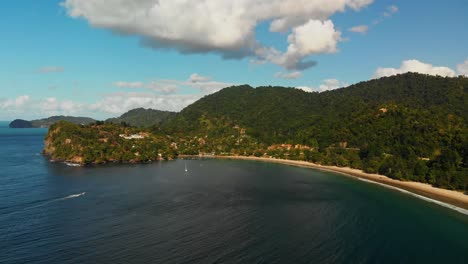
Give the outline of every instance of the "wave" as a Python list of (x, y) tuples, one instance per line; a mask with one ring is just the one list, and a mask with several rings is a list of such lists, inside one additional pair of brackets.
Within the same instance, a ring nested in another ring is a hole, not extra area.
[(441, 206), (454, 210), (465, 215), (468, 215), (468, 210), (463, 208), (459, 207), (446, 203), (430, 198), (417, 194), (411, 192), (400, 188), (381, 183), (361, 178), (357, 178), (358, 180), (375, 184), (404, 193), (423, 200), (429, 202), (434, 203)]

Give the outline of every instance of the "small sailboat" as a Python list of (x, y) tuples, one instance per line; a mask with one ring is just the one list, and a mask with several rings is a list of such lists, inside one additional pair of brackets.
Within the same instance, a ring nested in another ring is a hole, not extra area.
[(185, 164), (185, 171), (187, 174), (188, 171), (186, 161)]

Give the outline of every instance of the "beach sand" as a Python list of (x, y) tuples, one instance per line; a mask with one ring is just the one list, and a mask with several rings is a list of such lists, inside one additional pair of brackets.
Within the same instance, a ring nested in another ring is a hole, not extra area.
[(468, 195), (466, 195), (461, 192), (443, 189), (434, 187), (428, 184), (416, 182), (395, 180), (383, 175), (366, 173), (361, 170), (346, 167), (326, 166), (315, 164), (310, 162), (281, 159), (259, 157), (235, 156), (190, 156), (180, 155), (179, 158), (190, 157), (210, 158), (225, 159), (250, 160), (277, 163), (310, 168), (339, 173), (344, 175), (358, 178), (406, 191), (418, 197), (458, 211), (465, 214), (468, 214)]

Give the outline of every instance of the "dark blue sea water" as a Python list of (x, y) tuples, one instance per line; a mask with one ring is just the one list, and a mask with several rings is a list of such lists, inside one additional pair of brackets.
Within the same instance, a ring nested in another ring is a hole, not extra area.
[[(5, 123), (0, 123), (0, 263), (468, 263), (468, 217), (457, 212), (386, 188), (331, 173), (283, 165), (244, 161), (214, 160), (183, 160), (160, 162), (147, 165), (122, 165), (82, 168), (50, 163), (39, 154), (43, 146), (44, 129), (8, 129)], [(185, 161), (189, 170), (189, 174), (184, 174)]]

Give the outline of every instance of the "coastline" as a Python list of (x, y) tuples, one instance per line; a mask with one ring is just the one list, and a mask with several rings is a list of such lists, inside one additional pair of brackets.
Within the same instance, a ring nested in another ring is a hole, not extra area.
[(376, 184), (403, 192), (424, 200), (430, 202), (455, 210), (468, 216), (468, 196), (460, 192), (434, 187), (429, 184), (417, 182), (395, 180), (383, 175), (366, 173), (361, 170), (345, 167), (327, 166), (311, 163), (311, 162), (271, 158), (239, 156), (210, 156), (188, 155), (179, 155), (179, 158), (206, 158), (225, 159), (246, 160), (268, 162), (310, 168), (337, 173), (359, 179), (368, 182)]

